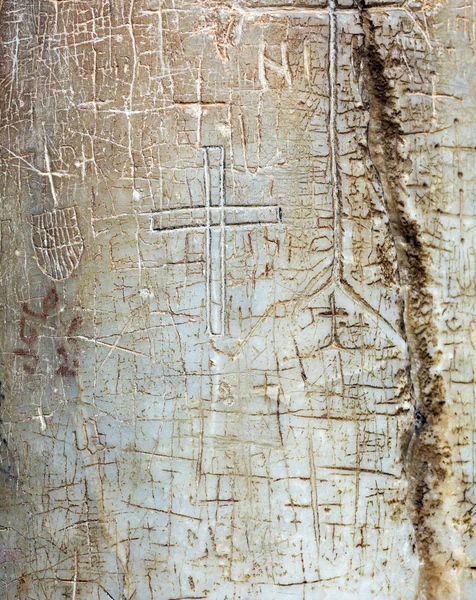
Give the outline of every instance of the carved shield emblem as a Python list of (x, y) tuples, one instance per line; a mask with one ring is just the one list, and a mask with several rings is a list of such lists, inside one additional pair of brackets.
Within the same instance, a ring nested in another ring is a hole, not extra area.
[(56, 209), (32, 216), (32, 239), (35, 255), (35, 259), (41, 271), (53, 280), (61, 281), (68, 278), (79, 265), (84, 249), (84, 244), (77, 221), (76, 209), (72, 207)]

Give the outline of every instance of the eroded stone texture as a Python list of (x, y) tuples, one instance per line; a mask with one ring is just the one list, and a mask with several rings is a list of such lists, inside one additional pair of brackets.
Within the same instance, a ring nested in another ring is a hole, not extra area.
[(472, 8), (452, 0), (447, 5), (396, 3), (182, 0), (5, 0), (1, 12), (1, 64), (0, 134), (2, 173), (0, 292), (2, 312), (2, 595), (8, 599), (164, 599), (255, 600), (473, 598), (473, 564), (473, 285), (472, 201), (474, 33)]

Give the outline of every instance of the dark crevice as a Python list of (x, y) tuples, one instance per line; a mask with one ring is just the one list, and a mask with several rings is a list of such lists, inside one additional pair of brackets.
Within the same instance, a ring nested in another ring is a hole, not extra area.
[(430, 259), (422, 243), (420, 228), (405, 210), (403, 176), (410, 169), (400, 150), (403, 140), (401, 124), (393, 90), (387, 77), (385, 63), (376, 40), (376, 28), (371, 15), (362, 1), (359, 7), (364, 42), (357, 49), (358, 72), (364, 105), (369, 112), (367, 144), (370, 159), (380, 179), (389, 220), (389, 227), (396, 251), (398, 276), (403, 292), (403, 314), (402, 331), (409, 347), (408, 387), (414, 403), (414, 429), (409, 434), (405, 449), (408, 483), (408, 508), (414, 527), (417, 546), (421, 564), (419, 594), (427, 600), (435, 600), (450, 597), (448, 571), (457, 567), (448, 550), (438, 541), (436, 527), (442, 500), (443, 485), (448, 476), (449, 450), (442, 440), (441, 432), (446, 429), (445, 398), (442, 378), (435, 368), (438, 357), (433, 351), (436, 346), (433, 299), (429, 289), (430, 282), (429, 269)]

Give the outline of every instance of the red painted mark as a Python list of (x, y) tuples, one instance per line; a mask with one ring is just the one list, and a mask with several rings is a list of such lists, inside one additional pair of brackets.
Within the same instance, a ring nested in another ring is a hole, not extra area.
[[(19, 333), (20, 340), (24, 344), (24, 348), (18, 348), (13, 351), (15, 355), (23, 358), (23, 370), (31, 375), (37, 373), (39, 366), (38, 337), (38, 328), (48, 323), (49, 319), (57, 314), (59, 299), (56, 289), (52, 287), (42, 300), (40, 311), (35, 311), (26, 303), (22, 303), (22, 315), (20, 320)], [(83, 320), (79, 316), (73, 318), (69, 323), (61, 324), (57, 334), (65, 341), (55, 350), (61, 361), (54, 374), (63, 377), (76, 377), (79, 363), (75, 346), (77, 342), (73, 336)], [(60, 333), (66, 328), (64, 335)]]
[(30, 359), (28, 362), (24, 361), (23, 364), (24, 371), (30, 374), (34, 374), (37, 372), (39, 364), (39, 358), (38, 353), (33, 350), (21, 349), (15, 349), (13, 353), (17, 356), (25, 358)]
[(0, 549), (0, 564), (4, 564), (4, 563), (13, 561), (17, 559), (19, 555), (19, 551), (15, 549)]
[(42, 302), (42, 313), (32, 311), (28, 306), (29, 305), (23, 302), (22, 307), (23, 312), (32, 317), (45, 321), (53, 314), (59, 302), (59, 298), (56, 290), (53, 286), (44, 298)]
[(77, 340), (73, 336), (76, 331), (82, 323), (82, 318), (78, 315), (69, 323), (66, 334), (67, 344), (71, 345), (69, 352), (66, 345), (61, 346), (57, 349), (57, 353), (62, 359), (62, 363), (56, 371), (56, 374), (63, 377), (73, 377), (77, 375), (77, 371), (79, 367), (79, 361), (76, 355), (76, 348)]

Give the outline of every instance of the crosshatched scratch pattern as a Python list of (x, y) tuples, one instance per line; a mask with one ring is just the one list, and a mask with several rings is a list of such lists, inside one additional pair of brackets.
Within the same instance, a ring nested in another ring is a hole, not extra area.
[(474, 408), (474, 359), (473, 142), (467, 129), (476, 115), (469, 76), (475, 73), (473, 9), (456, 0), (447, 5), (341, 0), (3, 0), (0, 16), (0, 226), (1, 389), (0, 538), (1, 597), (7, 600), (201, 600), (466, 600), (474, 597)]
[(76, 210), (73, 206), (65, 209), (56, 209), (32, 217), (32, 240), (35, 253), (35, 258), (41, 271), (53, 279), (58, 281), (68, 278), (78, 266), (82, 256), (84, 248), (83, 240), (77, 222)]

